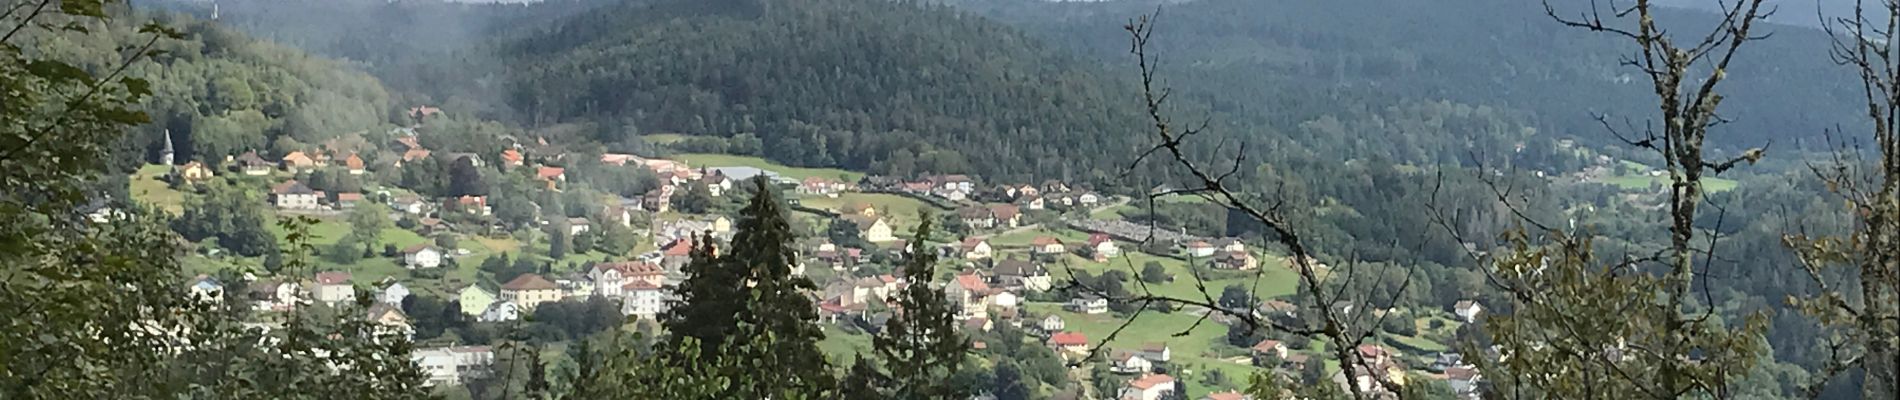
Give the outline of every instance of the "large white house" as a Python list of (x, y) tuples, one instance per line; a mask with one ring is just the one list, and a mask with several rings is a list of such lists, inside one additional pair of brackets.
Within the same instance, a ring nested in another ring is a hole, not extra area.
[(412, 353), (412, 358), (428, 377), (425, 384), (432, 386), (460, 384), (464, 377), (483, 371), (485, 367), (493, 362), (493, 353), (488, 346), (458, 346), (449, 347), (418, 349)]
[(431, 245), (426, 244), (418, 244), (407, 248), (402, 251), (404, 264), (410, 269), (427, 268), (435, 268), (440, 266), (441, 262), (442, 253)]
[(622, 309), (623, 315), (634, 316), (649, 320), (656, 320), (659, 313), (667, 311), (666, 302), (671, 292), (664, 287), (647, 281), (635, 281), (624, 285), (623, 289)]

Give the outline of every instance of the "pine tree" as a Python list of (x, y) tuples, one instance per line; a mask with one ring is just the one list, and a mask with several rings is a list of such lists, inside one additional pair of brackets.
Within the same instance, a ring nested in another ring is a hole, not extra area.
[[(906, 251), (907, 260), (902, 271), (907, 286), (897, 293), (895, 301), (896, 314), (873, 338), (874, 349), (890, 375), (890, 393), (899, 398), (964, 398), (970, 395), (949, 384), (949, 380), (961, 367), (969, 347), (967, 340), (958, 333), (952, 309), (944, 293), (931, 285), (937, 256), (931, 251), (917, 251), (915, 247)], [(921, 245), (932, 232), (932, 217), (925, 215), (912, 242)]]
[[(680, 300), (665, 317), (666, 326), (672, 334), (669, 348), (679, 348), (697, 341), (703, 358), (747, 361), (747, 368), (715, 370), (711, 373), (735, 375), (723, 394), (725, 398), (769, 398), (821, 396), (832, 391), (837, 383), (823, 352), (816, 345), (824, 336), (816, 322), (816, 309), (804, 292), (817, 288), (809, 279), (792, 273), (797, 261), (786, 211), (763, 177), (754, 179), (755, 195), (741, 212), (734, 239), (727, 252), (718, 252), (705, 237), (685, 270), (690, 276), (679, 286)], [(771, 370), (771, 379), (743, 378)], [(746, 346), (732, 345), (745, 340)]]

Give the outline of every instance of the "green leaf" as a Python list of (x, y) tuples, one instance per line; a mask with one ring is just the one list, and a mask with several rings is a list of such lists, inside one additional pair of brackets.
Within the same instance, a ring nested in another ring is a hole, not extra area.
[(103, 10), (104, 0), (62, 0), (60, 4), (62, 12), (70, 15), (102, 18), (106, 17)]
[(130, 97), (135, 101), (139, 98), (152, 94), (150, 87), (150, 82), (144, 79), (138, 78), (132, 78), (128, 77), (123, 79), (122, 81)]
[(34, 60), (27, 65), (28, 72), (34, 76), (49, 80), (58, 83), (62, 83), (76, 81), (90, 85), (93, 81), (93, 77), (87, 71), (67, 63), (51, 60)]

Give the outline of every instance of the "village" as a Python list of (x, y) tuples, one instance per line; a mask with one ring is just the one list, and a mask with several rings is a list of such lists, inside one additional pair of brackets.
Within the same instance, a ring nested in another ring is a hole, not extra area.
[[(134, 177), (133, 196), (164, 209), (180, 210), (209, 185), (228, 185), (263, 194), (258, 200), (274, 216), (312, 216), (318, 248), (362, 246), (365, 257), (322, 258), (317, 271), (287, 277), (252, 268), (235, 277), (217, 271), (269, 261), (229, 254), (214, 244), (202, 245), (187, 263), (202, 274), (187, 284), (195, 294), (216, 299), (239, 284), (256, 312), (280, 312), (310, 304), (338, 306), (354, 303), (360, 288), (375, 299), (367, 318), (406, 334), (418, 331), (413, 296), (433, 298), (472, 323), (511, 324), (552, 305), (605, 300), (632, 326), (648, 325), (665, 312), (697, 240), (729, 240), (736, 224), (726, 204), (747, 196), (746, 181), (761, 176), (785, 193), (805, 234), (798, 272), (821, 287), (810, 294), (828, 331), (825, 348), (839, 358), (868, 349), (868, 335), (892, 316), (886, 302), (907, 284), (891, 269), (909, 248), (935, 252), (943, 263), (939, 282), (963, 326), (974, 338), (998, 330), (1019, 332), (1067, 362), (1094, 361), (1113, 373), (1115, 398), (1145, 400), (1172, 398), (1238, 399), (1236, 383), (1262, 369), (1296, 379), (1304, 373), (1370, 391), (1381, 388), (1374, 382), (1420, 376), (1446, 380), (1461, 397), (1474, 398), (1481, 375), (1450, 349), (1454, 331), (1484, 312), (1473, 300), (1434, 310), (1407, 310), (1417, 330), (1398, 339), (1364, 344), (1355, 349), (1371, 364), (1348, 379), (1320, 342), (1277, 334), (1233, 335), (1225, 325), (1195, 323), (1208, 308), (1143, 313), (1124, 330), (1117, 329), (1133, 310), (1070, 283), (1111, 279), (1118, 288), (1127, 281), (1158, 294), (1193, 297), (1208, 288), (1229, 304), (1222, 288), (1245, 288), (1231, 306), (1259, 318), (1298, 321), (1304, 312), (1291, 301), (1298, 278), (1285, 259), (1257, 243), (1233, 237), (1209, 237), (1126, 219), (1138, 207), (1129, 194), (1110, 194), (1055, 179), (1032, 183), (990, 182), (968, 175), (880, 176), (837, 170), (786, 167), (755, 157), (687, 153), (662, 157), (610, 152), (574, 152), (540, 141), (515, 140), (494, 153), (454, 152), (433, 148), (416, 133), (422, 122), (443, 112), (431, 106), (410, 109), (418, 125), (358, 136), (357, 143), (325, 145), (279, 154), (253, 149), (209, 165), (205, 160), (174, 160), (168, 146), (162, 160)], [(490, 342), (438, 333), (417, 339), (416, 358), (436, 385), (457, 385), (495, 359)], [(413, 184), (418, 170), (434, 167), (452, 187), (467, 179), (524, 179), (528, 190), (509, 200), (500, 186), (485, 194), (428, 195)], [(636, 193), (614, 193), (590, 186), (608, 173), (652, 177), (652, 188)], [(911, 244), (910, 231), (928, 216), (950, 234)], [(528, 224), (507, 224), (509, 207), (526, 208)], [(1194, 379), (1188, 394), (1175, 393), (1177, 379)], [(374, 226), (372, 233), (350, 232), (353, 224)], [(1217, 313), (1215, 322), (1239, 324)], [(993, 346), (977, 339), (977, 352)], [(1070, 374), (1087, 378), (1087, 366)], [(1364, 305), (1334, 304), (1345, 311)], [(596, 178), (574, 178), (583, 169)]]

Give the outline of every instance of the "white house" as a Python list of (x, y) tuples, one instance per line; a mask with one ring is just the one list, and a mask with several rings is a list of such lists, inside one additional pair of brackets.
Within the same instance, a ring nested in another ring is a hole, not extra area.
[(449, 347), (418, 349), (412, 353), (412, 358), (427, 376), (426, 385), (432, 386), (449, 385), (459, 385), (464, 376), (484, 370), (486, 366), (493, 362), (493, 353), (488, 346), (458, 346)]
[(1045, 266), (1034, 262), (1014, 259), (997, 261), (993, 269), (994, 274), (998, 283), (1004, 286), (1020, 286), (1029, 291), (1040, 292), (1050, 290), (1053, 285), (1052, 279)]
[(291, 210), (315, 210), (320, 208), (318, 203), (319, 193), (307, 186), (295, 180), (290, 180), (271, 187), (271, 201), (277, 208)]
[(331, 271), (316, 274), (316, 287), (312, 290), (315, 294), (315, 300), (329, 304), (336, 304), (354, 299), (354, 288), (350, 282), (351, 275), (347, 272)]
[(667, 299), (670, 295), (670, 290), (662, 286), (645, 281), (634, 281), (623, 286), (622, 314), (649, 320), (656, 320), (658, 315), (666, 311)]
[(469, 285), (461, 290), (457, 296), (461, 310), (465, 315), (476, 317), (481, 316), (495, 301), (494, 295), (476, 285)]
[(402, 251), (404, 264), (410, 269), (425, 268), (435, 268), (440, 266), (441, 262), (442, 253), (429, 244), (425, 243), (415, 245), (407, 248)]
[(1038, 327), (1045, 332), (1055, 332), (1062, 331), (1066, 326), (1064, 321), (1059, 316), (1051, 314), (1047, 316), (1039, 323)]
[(200, 274), (193, 279), (188, 287), (189, 293), (200, 300), (213, 302), (217, 302), (222, 299), (223, 287), (217, 280), (206, 275)]
[(1136, 352), (1124, 351), (1116, 351), (1110, 359), (1111, 363), (1111, 371), (1115, 373), (1130, 374), (1149, 372), (1152, 370), (1154, 364)]
[(484, 322), (496, 322), (513, 321), (519, 319), (520, 307), (511, 301), (500, 301), (491, 304), (489, 308), (482, 313), (478, 320)]
[(1473, 323), (1477, 322), (1478, 318), (1483, 312), (1482, 306), (1476, 302), (1471, 300), (1462, 300), (1454, 304), (1453, 311), (1461, 320), (1467, 323)]
[(1169, 375), (1161, 374), (1147, 374), (1129, 382), (1121, 391), (1117, 399), (1124, 400), (1156, 400), (1164, 398), (1175, 391), (1175, 379)]
[(987, 317), (987, 308), (990, 298), (990, 288), (981, 277), (973, 273), (961, 273), (956, 275), (953, 282), (944, 289), (945, 296), (961, 308), (955, 319), (961, 320)]
[(400, 305), (404, 299), (411, 295), (411, 291), (398, 282), (383, 288), (378, 297), (378, 301), (382, 303)]
[(1142, 345), (1136, 353), (1152, 361), (1167, 362), (1171, 361), (1171, 353), (1170, 349), (1166, 343), (1158, 342), (1150, 342)]
[(989, 259), (993, 254), (993, 249), (987, 241), (981, 238), (971, 237), (963, 240), (960, 245), (960, 249), (965, 259), (970, 260)]
[(1108, 312), (1108, 302), (1105, 298), (1087, 295), (1083, 295), (1071, 299), (1069, 303), (1065, 304), (1064, 308), (1072, 312), (1087, 314), (1102, 314)]
[(991, 304), (998, 307), (1015, 307), (1020, 303), (1020, 299), (1015, 293), (1007, 291), (1000, 291), (991, 297)]

